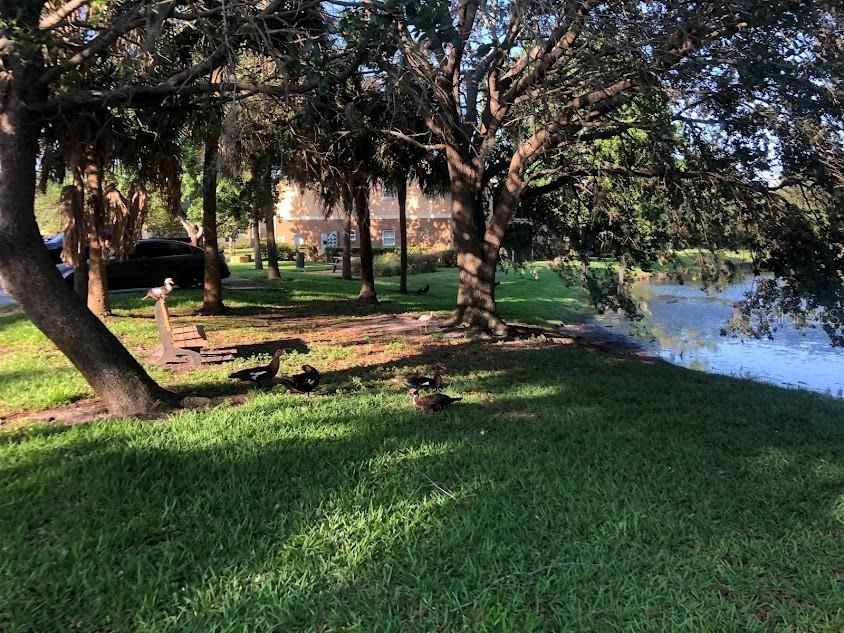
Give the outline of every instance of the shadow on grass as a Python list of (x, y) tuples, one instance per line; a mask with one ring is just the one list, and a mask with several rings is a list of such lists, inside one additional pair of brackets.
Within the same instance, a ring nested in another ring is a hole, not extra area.
[[(241, 408), (185, 413), (161, 423), (111, 422), (59, 433), (35, 431), (5, 442), (0, 468), (0, 530), (4, 533), (0, 623), (9, 629), (222, 630), (242, 626), (288, 630), (663, 630), (714, 631), (782, 628), (832, 630), (841, 606), (834, 576), (844, 553), (840, 493), (844, 477), (842, 402), (745, 382), (559, 348), (518, 350), (470, 344), (447, 356), (442, 350), (398, 363), (325, 374), (327, 387), (360, 390), (308, 399), (280, 393), (258, 395)], [(419, 414), (383, 381), (413, 365), (425, 365), (446, 358), (451, 391), (467, 399), (440, 416)]]
[(306, 342), (300, 338), (286, 338), (252, 344), (242, 344), (237, 346), (236, 358), (247, 358), (258, 355), (272, 355), (276, 350), (281, 349), (288, 353), (295, 352), (301, 354), (307, 354), (310, 350)]
[(16, 306), (12, 306), (10, 307), (6, 307), (0, 308), (0, 330), (25, 321), (28, 322), (28, 319), (24, 313)]

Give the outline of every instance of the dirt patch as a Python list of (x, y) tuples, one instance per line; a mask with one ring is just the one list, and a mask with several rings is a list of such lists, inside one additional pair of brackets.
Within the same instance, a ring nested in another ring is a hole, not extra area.
[(28, 424), (49, 424), (69, 426), (107, 419), (110, 415), (102, 402), (95, 398), (87, 398), (72, 403), (35, 412), (23, 411), (0, 417), (0, 430), (14, 430)]
[[(507, 338), (479, 337), (476, 332), (462, 328), (445, 328), (447, 318), (429, 312), (392, 314), (372, 313), (355, 302), (336, 302), (334, 314), (315, 314), (310, 310), (297, 306), (241, 315), (210, 318), (202, 320), (213, 346), (237, 347), (237, 358), (271, 354), (276, 348), (306, 354), (315, 347), (343, 347), (346, 353), (323, 369), (327, 380), (381, 380), (373, 376), (436, 362), (447, 361), (454, 353), (481, 362), (492, 362), (502, 348), (513, 349), (577, 344), (599, 352), (618, 354), (636, 354), (636, 349), (615, 339), (599, 338), (586, 328), (555, 330), (515, 324)], [(249, 387), (223, 379), (194, 376), (199, 368), (188, 365), (169, 366), (170, 379), (163, 382), (164, 386), (178, 393), (179, 398), (192, 397), (213, 399), (207, 406), (214, 406), (217, 399), (226, 398), (235, 406), (249, 397)], [(34, 422), (56, 425), (73, 425), (108, 419), (109, 415), (102, 403), (93, 397), (69, 404), (38, 411), (20, 411), (0, 418), (0, 429), (12, 429)], [(151, 350), (136, 350), (143, 358)], [(168, 412), (150, 418), (167, 417)], [(199, 401), (191, 401), (195, 407)]]
[[(0, 418), (0, 431), (14, 431), (30, 425), (71, 426), (90, 424), (120, 417), (110, 415), (104, 404), (98, 398), (87, 398), (73, 403), (35, 412), (24, 411)], [(194, 409), (207, 409), (222, 405), (231, 406), (239, 406), (245, 403), (249, 395), (240, 387), (241, 392), (222, 395), (201, 395), (183, 394), (180, 398), (180, 407), (172, 409), (167, 408), (137, 417), (146, 421), (162, 420), (181, 410)]]

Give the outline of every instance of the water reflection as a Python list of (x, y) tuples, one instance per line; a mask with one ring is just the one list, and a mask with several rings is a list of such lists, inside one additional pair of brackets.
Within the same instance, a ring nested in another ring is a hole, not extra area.
[(724, 337), (719, 333), (731, 316), (734, 302), (739, 300), (752, 281), (744, 281), (721, 292), (709, 295), (693, 283), (685, 284), (640, 282), (634, 285), (634, 293), (644, 309), (645, 317), (640, 323), (631, 323), (622, 316), (613, 314), (598, 317), (597, 321), (604, 326), (627, 335), (647, 351), (672, 363), (702, 371), (750, 378), (783, 386), (817, 391), (844, 398), (844, 348), (833, 348), (821, 327), (799, 330), (787, 323), (782, 323), (773, 341)]

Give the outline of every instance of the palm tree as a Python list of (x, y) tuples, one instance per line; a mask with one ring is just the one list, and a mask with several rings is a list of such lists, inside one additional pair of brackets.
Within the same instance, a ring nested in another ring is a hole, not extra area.
[[(400, 268), (400, 294), (407, 294), (408, 250), (406, 201), (409, 182), (415, 182), (425, 196), (442, 195), (448, 188), (449, 182), (446, 162), (441, 152), (428, 149), (418, 142), (414, 143), (390, 134), (388, 129), (381, 137), (377, 150), (377, 161), (379, 165), (380, 178), (384, 187), (396, 194), (399, 212)], [(417, 129), (419, 133), (410, 138), (415, 139), (429, 135), (421, 118), (412, 119), (405, 114), (408, 110), (398, 107), (394, 115), (402, 118), (401, 128), (407, 130)]]

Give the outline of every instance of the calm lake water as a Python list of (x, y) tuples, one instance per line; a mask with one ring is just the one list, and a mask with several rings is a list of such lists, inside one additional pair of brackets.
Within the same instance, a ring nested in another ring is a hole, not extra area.
[(753, 281), (749, 280), (735, 285), (720, 293), (707, 295), (695, 281), (686, 284), (639, 282), (632, 288), (646, 315), (638, 324), (615, 314), (598, 317), (596, 322), (617, 334), (624, 334), (646, 351), (672, 363), (701, 371), (749, 378), (786, 387), (816, 391), (844, 398), (844, 348), (834, 348), (821, 327), (799, 330), (786, 322), (781, 325), (773, 340), (739, 339), (721, 336), (720, 332), (732, 315), (734, 305)]

